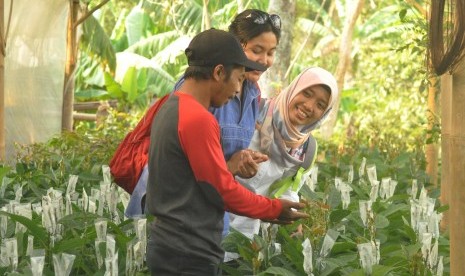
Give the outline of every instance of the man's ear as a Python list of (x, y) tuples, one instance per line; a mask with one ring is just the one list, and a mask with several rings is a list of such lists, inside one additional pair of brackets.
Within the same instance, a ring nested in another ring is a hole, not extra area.
[(219, 81), (223, 79), (225, 74), (224, 67), (222, 64), (219, 64), (215, 66), (213, 70), (213, 78), (218, 81)]

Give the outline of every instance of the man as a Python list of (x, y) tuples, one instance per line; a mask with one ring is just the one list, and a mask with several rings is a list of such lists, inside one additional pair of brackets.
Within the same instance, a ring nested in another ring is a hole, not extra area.
[(300, 209), (305, 205), (285, 200), (271, 199), (256, 195), (239, 184), (228, 170), (221, 148), (219, 127), (215, 118), (208, 110), (209, 106), (218, 107), (227, 103), (240, 90), (245, 70), (266, 70), (263, 66), (247, 59), (240, 44), (232, 34), (220, 30), (210, 29), (195, 36), (185, 51), (189, 65), (185, 73), (185, 81), (178, 91), (172, 94), (159, 111), (152, 124), (149, 157), (149, 174), (146, 203), (148, 212), (156, 217), (150, 228), (147, 250), (147, 263), (152, 275), (221, 275), (219, 268), (224, 252), (220, 245), (224, 211), (280, 223), (290, 223), (297, 219), (308, 217), (305, 213), (296, 212), (291, 208)]

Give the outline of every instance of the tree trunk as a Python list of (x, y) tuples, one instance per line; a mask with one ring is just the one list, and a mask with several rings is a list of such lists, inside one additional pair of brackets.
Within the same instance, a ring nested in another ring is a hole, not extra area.
[[(441, 108), (441, 193), (440, 200), (442, 205), (447, 205), (450, 203), (451, 177), (450, 171), (451, 165), (450, 159), (451, 129), (451, 124), (452, 112), (451, 108), (452, 94), (452, 76), (447, 73), (441, 76), (441, 94), (440, 92)], [(441, 222), (441, 227), (442, 231), (447, 231), (449, 226), (449, 211), (446, 211), (443, 215)]]
[(0, 27), (0, 35), (1, 33), (0, 46), (1, 49), (0, 54), (0, 163), (5, 163), (5, 120), (4, 116), (5, 112), (4, 113), (5, 107), (4, 101), (5, 95), (4, 69), (5, 47), (4, 49), (5, 44), (4, 29), (4, 0), (0, 0), (0, 18), (1, 22)]
[(209, 0), (203, 0), (202, 20), (202, 22), (201, 31), (207, 30), (211, 28), (211, 24), (210, 17), (208, 11), (208, 6)]
[(70, 8), (68, 19), (67, 42), (67, 53), (65, 70), (64, 87), (63, 103), (62, 112), (62, 130), (67, 131), (73, 131), (73, 115), (74, 93), (74, 73), (76, 65), (77, 59), (77, 39), (75, 23), (77, 22), (77, 19), (79, 7), (79, 0), (69, 0)]
[(285, 86), (288, 82), (284, 77), (291, 60), (291, 51), (293, 39), (293, 29), (295, 21), (295, 9), (296, 5), (295, 0), (270, 0), (268, 9), (268, 13), (273, 14), (279, 14), (282, 23), (280, 43), (279, 44), (276, 51), (273, 66), (268, 69), (260, 78), (260, 85), (263, 97), (271, 97), (280, 91), (280, 87), (277, 87), (277, 84), (281, 84)]
[(465, 210), (465, 171), (464, 167), (465, 161), (465, 69), (465, 60), (462, 61), (453, 74), (451, 101), (451, 120), (450, 155), (450, 167), (451, 171), (450, 194), (450, 257), (451, 275), (462, 275), (465, 271), (465, 234), (464, 236), (465, 222), (464, 218)]
[(335, 77), (337, 81), (339, 92), (339, 96), (336, 101), (333, 107), (333, 112), (331, 112), (327, 121), (323, 124), (321, 128), (321, 132), (324, 138), (328, 138), (332, 135), (334, 126), (335, 126), (343, 88), (344, 86), (345, 75), (347, 71), (351, 64), (352, 38), (353, 33), (356, 22), (361, 12), (364, 5), (364, 0), (354, 0), (353, 3), (346, 3), (347, 15), (345, 22), (343, 31), (340, 39), (339, 56), (339, 61), (336, 70)]
[[(434, 127), (437, 123), (437, 102), (436, 98), (438, 94), (437, 77), (435, 76), (429, 79), (430, 82), (428, 90), (428, 109), (427, 113), (428, 123), (427, 131), (434, 131)], [(427, 164), (426, 168), (426, 172), (430, 179), (432, 184), (437, 185), (438, 183), (438, 144), (433, 140), (426, 145), (425, 151), (425, 155)], [(427, 139), (431, 139), (433, 137), (432, 133), (427, 134)]]

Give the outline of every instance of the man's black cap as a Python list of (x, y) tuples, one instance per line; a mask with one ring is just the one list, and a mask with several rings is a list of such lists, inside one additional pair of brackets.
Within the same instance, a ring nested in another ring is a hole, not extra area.
[(219, 64), (228, 65), (232, 65), (234, 64), (244, 66), (246, 71), (250, 71), (254, 70), (261, 71), (265, 71), (267, 68), (261, 64), (250, 60), (246, 56), (240, 43), (233, 34), (225, 31), (214, 29), (209, 29), (198, 34), (193, 38), (185, 52), (188, 59), (188, 66), (215, 66)]

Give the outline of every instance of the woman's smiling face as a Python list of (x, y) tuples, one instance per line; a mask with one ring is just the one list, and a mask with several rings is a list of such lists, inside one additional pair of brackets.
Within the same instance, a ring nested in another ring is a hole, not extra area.
[(314, 123), (321, 119), (328, 107), (330, 99), (330, 92), (325, 86), (321, 85), (314, 85), (303, 90), (296, 95), (292, 100), (289, 105), (289, 120), (294, 126), (298, 126), (309, 125)]
[[(278, 41), (276, 35), (272, 31), (268, 32), (264, 32), (248, 41), (243, 47), (245, 53), (247, 57), (251, 60), (262, 64), (268, 68), (272, 65), (274, 61), (275, 53)], [(256, 71), (251, 71), (246, 73), (246, 79), (247, 79), (253, 82), (257, 82), (262, 74), (264, 72)]]

